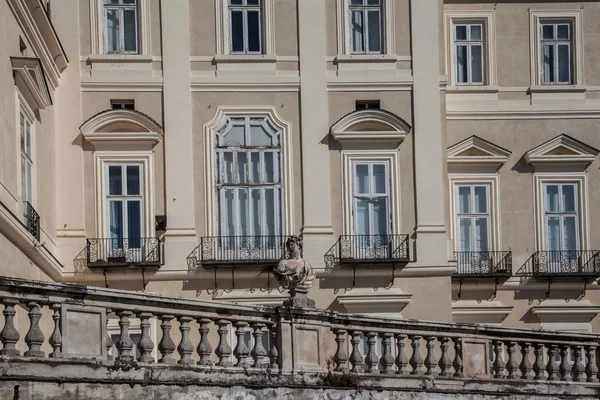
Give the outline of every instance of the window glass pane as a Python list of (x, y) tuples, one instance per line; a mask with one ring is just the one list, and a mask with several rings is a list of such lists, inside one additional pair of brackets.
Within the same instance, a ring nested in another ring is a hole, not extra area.
[(247, 13), (248, 37), (248, 51), (253, 52), (261, 52), (261, 46), (260, 19), (260, 11), (249, 10)]
[(262, 224), (260, 211), (261, 205), (261, 201), (260, 190), (256, 189), (251, 190), (251, 204), (253, 227), (253, 236), (259, 236), (264, 234), (261, 229)]
[(557, 26), (557, 35), (558, 39), (567, 40), (569, 39), (569, 30), (570, 26), (567, 24), (562, 24)]
[(29, 201), (29, 197), (27, 179), (26, 165), (26, 161), (22, 156), (21, 158), (21, 192), (23, 199), (23, 201)]
[(368, 209), (369, 205), (368, 200), (358, 199), (356, 203), (356, 233), (359, 235), (369, 235), (369, 220)]
[(455, 40), (467, 40), (467, 26), (461, 25), (456, 25), (455, 28)]
[(543, 74), (543, 82), (550, 83), (554, 82), (554, 46), (550, 45), (544, 45), (542, 49)]
[(136, 0), (123, 0), (123, 4), (135, 4), (136, 2)]
[(251, 183), (259, 183), (261, 182), (260, 175), (260, 153), (258, 152), (252, 152), (251, 154), (250, 165)]
[(24, 125), (24, 132), (25, 150), (26, 154), (31, 158), (31, 125), (29, 120), (25, 118)]
[(459, 251), (471, 251), (471, 218), (459, 218)]
[(131, 239), (139, 239), (137, 240), (130, 240), (129, 243), (130, 247), (138, 248), (142, 246), (141, 245), (139, 238), (141, 238), (141, 201), (127, 201), (127, 220), (128, 228), (127, 237)]
[(570, 216), (568, 217), (564, 217), (563, 222), (563, 246), (564, 246), (562, 250), (577, 250), (578, 246), (577, 245), (576, 216)]
[(264, 178), (266, 182), (270, 183), (274, 183), (275, 181), (275, 168), (277, 168), (274, 163), (275, 163), (275, 160), (273, 152), (265, 152), (264, 154), (265, 174)]
[(565, 44), (565, 45), (560, 44), (556, 47), (558, 47), (558, 75), (559, 82), (567, 83), (570, 82), (570, 46)]
[(230, 0), (230, 4), (233, 5), (241, 5), (243, 4), (243, 0)]
[(105, 0), (105, 4), (118, 4), (119, 2), (119, 0)]
[(231, 46), (231, 52), (244, 52), (244, 44), (243, 35), (244, 37), (243, 28), (243, 12), (239, 10), (235, 11), (231, 11), (230, 16), (230, 28), (231, 36), (230, 34)]
[(20, 137), (21, 149), (25, 151), (26, 151), (25, 134), (25, 118), (22, 112), (20, 114)]
[(366, 164), (356, 164), (356, 193), (360, 194), (364, 194), (369, 193), (369, 175), (368, 177), (369, 170), (369, 166)]
[(482, 40), (482, 26), (480, 25), (471, 25), (470, 28), (470, 39), (473, 40)]
[(567, 212), (572, 212), (576, 211), (576, 207), (575, 198), (576, 197), (575, 190), (575, 185), (562, 185), (562, 211)]
[(224, 195), (225, 199), (224, 204), (225, 211), (223, 216), (224, 224), (226, 228), (224, 236), (232, 236), (236, 234), (234, 227), (234, 194), (233, 189), (226, 189)]
[(381, 52), (382, 48), (381, 43), (381, 27), (380, 10), (370, 10), (367, 12), (368, 26), (368, 44), (370, 52)]
[(351, 0), (351, 4), (354, 5), (363, 5), (363, 1), (365, 0)]
[(248, 236), (248, 211), (249, 207), (248, 200), (248, 192), (244, 189), (240, 189), (238, 192), (239, 219), (239, 235), (244, 236)]
[(135, 10), (124, 10), (124, 46), (125, 46), (124, 50), (130, 52), (137, 52), (137, 30), (136, 26), (137, 22), (136, 20), (137, 18)]
[(556, 251), (560, 250), (560, 217), (547, 217), (547, 249), (550, 251)]
[(222, 145), (227, 146), (240, 146), (245, 144), (244, 135), (245, 129), (245, 125), (236, 124), (236, 125), (231, 126), (229, 130), (223, 135), (222, 140)]
[(474, 233), (475, 251), (489, 251), (488, 228), (488, 218), (476, 218), (475, 221)]
[(380, 5), (381, 0), (367, 0), (367, 5)]
[(224, 170), (222, 174), (221, 175), (224, 179), (224, 183), (233, 183), (233, 153), (231, 152), (225, 152), (227, 153), (223, 153), (223, 164)]
[(262, 125), (251, 125), (250, 130), (250, 145), (255, 146), (272, 146), (273, 144), (272, 137), (265, 129)]
[(31, 203), (32, 203), (32, 167), (30, 163), (26, 160), (25, 163), (25, 172), (26, 192), (26, 196), (25, 200)]
[(266, 229), (265, 234), (270, 236), (276, 234), (275, 221), (279, 219), (278, 215), (276, 216), (275, 204), (276, 194), (278, 191), (274, 189), (265, 189), (265, 208), (264, 208), (266, 223)]
[(467, 83), (468, 81), (467, 53), (468, 49), (467, 46), (461, 45), (456, 46), (457, 79), (456, 77), (458, 83)]
[(363, 41), (364, 30), (363, 21), (363, 15), (362, 11), (352, 11), (351, 20), (351, 30), (352, 38), (353, 52), (364, 52), (364, 48)]
[(373, 167), (374, 193), (379, 194), (383, 194), (387, 193), (386, 180), (386, 165), (382, 164), (374, 164)]
[(559, 212), (559, 189), (558, 185), (546, 185), (546, 202), (545, 206), (546, 208), (546, 212)]
[(483, 83), (483, 62), (482, 45), (471, 45), (471, 68), (472, 74), (471, 79), (472, 83)]
[(388, 221), (388, 217), (389, 213), (387, 209), (387, 199), (383, 198), (383, 199), (380, 198), (373, 201), (373, 235), (384, 235), (388, 233), (388, 228), (389, 224)]
[(238, 152), (237, 155), (237, 183), (243, 184), (247, 183), (248, 170), (247, 159), (247, 154), (244, 152)]
[(140, 166), (130, 166), (125, 167), (127, 168), (127, 195), (140, 195)]
[(260, 5), (260, 0), (247, 0), (247, 5)]
[(122, 195), (122, 177), (121, 166), (115, 165), (108, 166), (109, 182), (109, 195)]
[(554, 39), (554, 25), (542, 25), (542, 39)]
[(110, 10), (106, 10), (106, 38), (107, 52), (119, 52), (119, 27), (120, 23), (119, 18), (119, 10), (112, 10), (108, 9)]
[(470, 213), (471, 195), (471, 188), (468, 186), (460, 186), (458, 189), (458, 212), (462, 214), (463, 213)]
[[(122, 201), (109, 201), (109, 233), (111, 239), (123, 239), (123, 208)], [(118, 245), (119, 249), (123, 245)]]
[(475, 208), (474, 213), (488, 213), (487, 206), (487, 186), (474, 186), (474, 202)]

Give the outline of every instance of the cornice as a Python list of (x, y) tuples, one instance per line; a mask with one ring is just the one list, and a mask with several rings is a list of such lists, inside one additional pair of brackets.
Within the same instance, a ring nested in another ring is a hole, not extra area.
[[(528, 151), (525, 155), (525, 159), (528, 163), (533, 164), (562, 163), (587, 165), (594, 161), (600, 151), (564, 133)], [(562, 154), (552, 154), (557, 150), (561, 150)]]

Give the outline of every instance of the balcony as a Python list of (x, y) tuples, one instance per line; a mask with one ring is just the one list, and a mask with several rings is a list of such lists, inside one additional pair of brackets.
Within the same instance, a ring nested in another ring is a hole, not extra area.
[(24, 224), (27, 230), (39, 241), (40, 237), (40, 219), (39, 215), (32, 206), (29, 202), (25, 201), (24, 204)]
[(288, 236), (278, 235), (271, 236), (215, 236), (201, 237), (200, 244), (189, 258), (195, 258), (195, 261), (204, 267), (219, 268), (234, 267), (265, 268), (274, 267), (281, 259), (285, 258), (286, 254), (285, 244)]
[(88, 238), (86, 241), (86, 254), (87, 266), (91, 269), (112, 269), (137, 267), (158, 269), (162, 264), (162, 252), (160, 239), (155, 237), (149, 238)]
[(473, 278), (478, 279), (493, 278), (497, 279), (510, 277), (512, 273), (512, 251), (479, 251), (477, 252), (454, 252), (454, 259), (457, 263), (457, 272), (452, 276), (458, 279)]
[(325, 264), (330, 267), (336, 264), (343, 266), (349, 266), (366, 265), (370, 266), (379, 264), (384, 265), (392, 265), (409, 262), (409, 236), (405, 234), (392, 234), (388, 235), (342, 235), (334, 245), (329, 250), (325, 256)]
[(528, 262), (532, 275), (538, 279), (567, 278), (592, 280), (600, 277), (600, 250), (569, 250), (565, 251), (539, 251), (533, 254)]

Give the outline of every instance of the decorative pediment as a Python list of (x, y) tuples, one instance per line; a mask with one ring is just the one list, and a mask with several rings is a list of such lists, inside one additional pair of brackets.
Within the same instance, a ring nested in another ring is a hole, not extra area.
[(477, 136), (472, 136), (448, 148), (447, 153), (447, 159), (449, 164), (494, 165), (500, 165), (504, 164), (512, 153), (508, 150), (494, 144)]
[(353, 112), (343, 117), (331, 127), (331, 133), (334, 139), (338, 141), (382, 141), (401, 142), (410, 131), (411, 127), (408, 123), (394, 114), (387, 111), (376, 109), (367, 109)]
[(572, 164), (580, 164), (587, 165), (594, 161), (600, 151), (590, 146), (563, 133), (556, 137), (530, 150), (525, 154), (525, 158), (528, 163), (533, 164), (563, 163)]
[(35, 111), (40, 109), (44, 109), (52, 104), (52, 100), (50, 94), (39, 58), (17, 57), (11, 57), (11, 62), (16, 86), (31, 108)]
[(92, 144), (123, 143), (146, 145), (153, 145), (159, 142), (162, 136), (162, 128), (158, 123), (148, 116), (140, 112), (133, 110), (115, 109), (117, 110), (107, 110), (93, 116), (80, 127), (80, 130), (86, 140)]

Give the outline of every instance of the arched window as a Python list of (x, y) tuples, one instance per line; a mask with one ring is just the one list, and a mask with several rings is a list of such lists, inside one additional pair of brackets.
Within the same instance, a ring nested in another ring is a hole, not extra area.
[(216, 130), (215, 147), (215, 172), (218, 235), (222, 237), (255, 237), (262, 236), (273, 237), (282, 235), (282, 149), (281, 130), (266, 116), (228, 117), (220, 130)]

